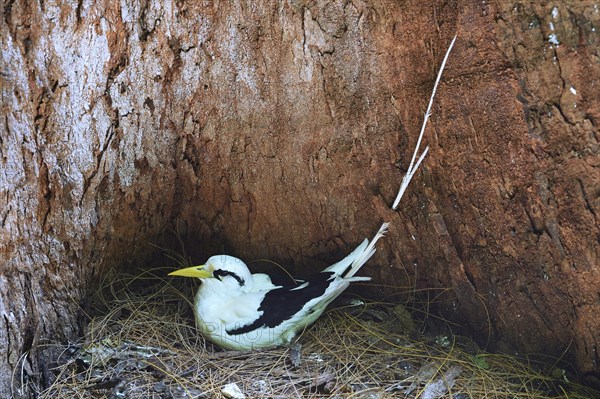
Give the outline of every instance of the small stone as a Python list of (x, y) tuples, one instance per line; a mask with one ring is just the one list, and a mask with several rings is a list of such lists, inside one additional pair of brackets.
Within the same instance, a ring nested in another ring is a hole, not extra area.
[(230, 399), (245, 399), (246, 397), (236, 383), (229, 383), (223, 387), (221, 391), (224, 396)]
[(301, 362), (301, 346), (302, 345), (297, 342), (294, 343), (290, 345), (289, 359), (291, 364), (295, 367), (299, 367)]

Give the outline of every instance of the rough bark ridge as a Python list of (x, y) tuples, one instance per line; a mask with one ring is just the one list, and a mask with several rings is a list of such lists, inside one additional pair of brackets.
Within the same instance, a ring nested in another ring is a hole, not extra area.
[[(15, 396), (25, 392), (20, 378), (51, 378), (40, 365), (42, 340), (76, 337), (85, 296), (108, 268), (140, 266), (152, 255), (146, 242), (160, 243), (177, 218), (185, 224), (186, 237), (202, 258), (219, 249), (246, 258), (268, 258), (291, 265), (302, 275), (341, 255), (387, 220), (391, 222), (390, 234), (367, 272), (380, 281), (403, 283), (417, 275), (418, 288), (450, 287), (452, 296), (440, 306), (446, 317), (462, 322), (488, 347), (561, 356), (574, 361), (580, 371), (598, 373), (600, 190), (598, 147), (599, 11), (592, 1), (563, 2), (555, 8), (508, 2), (491, 5), (474, 1), (340, 2), (220, 2), (197, 4), (163, 1), (80, 2), (71, 5), (14, 0), (4, 3), (2, 22), (2, 110), (0, 145), (0, 394), (10, 393), (12, 372), (16, 372)], [(460, 35), (439, 92), (428, 137), (432, 147), (421, 176), (416, 177), (398, 214), (389, 210), (411, 150), (440, 59), (455, 32)]]

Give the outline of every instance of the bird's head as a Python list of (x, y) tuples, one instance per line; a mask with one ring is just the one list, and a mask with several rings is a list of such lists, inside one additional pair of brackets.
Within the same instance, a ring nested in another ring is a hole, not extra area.
[(237, 258), (226, 255), (218, 255), (209, 258), (205, 264), (181, 269), (170, 273), (169, 276), (177, 276), (192, 277), (202, 279), (217, 279), (225, 283), (228, 283), (242, 287), (251, 279), (251, 274), (244, 262)]

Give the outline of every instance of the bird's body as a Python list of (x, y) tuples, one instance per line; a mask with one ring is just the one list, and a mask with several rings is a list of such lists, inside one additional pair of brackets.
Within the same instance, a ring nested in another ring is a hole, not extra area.
[(330, 266), (315, 276), (298, 285), (284, 286), (275, 286), (267, 274), (251, 274), (246, 265), (239, 259), (225, 255), (213, 256), (203, 265), (175, 271), (169, 275), (196, 277), (202, 279), (202, 283), (196, 294), (194, 308), (197, 327), (207, 339), (226, 349), (246, 349), (270, 347), (288, 344), (302, 330), (316, 321), (330, 303), (346, 289), (350, 283), (358, 281), (369, 281), (370, 277), (355, 277), (356, 273), (375, 252), (374, 244), (386, 233), (387, 223), (384, 223), (370, 242), (366, 239), (351, 253), (342, 260)]

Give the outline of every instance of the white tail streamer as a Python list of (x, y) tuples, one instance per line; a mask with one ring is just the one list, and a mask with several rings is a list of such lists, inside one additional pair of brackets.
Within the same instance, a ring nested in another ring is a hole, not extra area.
[(427, 146), (415, 164), (421, 143), (429, 117), (431, 114), (431, 109), (437, 88), (450, 53), (457, 37), (455, 35), (450, 44), (443, 60), (435, 82), (427, 109), (425, 114), (424, 119), (415, 149), (409, 166), (406, 174), (403, 178), (399, 191), (393, 204), (392, 209), (396, 209), (405, 191), (419, 166), (428, 152), (429, 147)]

